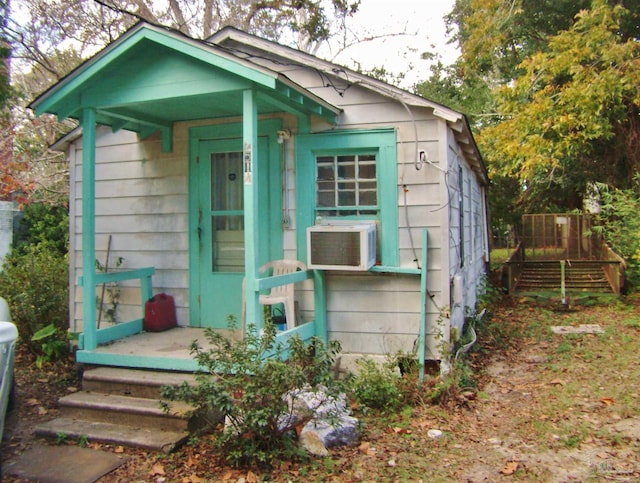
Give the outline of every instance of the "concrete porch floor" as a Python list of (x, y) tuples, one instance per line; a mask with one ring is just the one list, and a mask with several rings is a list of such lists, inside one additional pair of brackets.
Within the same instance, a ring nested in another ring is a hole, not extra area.
[[(144, 332), (137, 334), (102, 345), (91, 351), (79, 351), (78, 355), (82, 353), (87, 354), (77, 358), (79, 362), (136, 367), (145, 367), (152, 368), (156, 365), (151, 361), (170, 360), (177, 364), (175, 369), (179, 370), (184, 367), (190, 367), (190, 363), (196, 364), (190, 351), (191, 345), (194, 340), (198, 341), (199, 346), (206, 350), (212, 347), (205, 335), (205, 330), (201, 328), (177, 327), (161, 332)], [(220, 329), (216, 331), (229, 339), (239, 340), (242, 334), (241, 330)], [(168, 366), (164, 369), (173, 369), (172, 363), (167, 362)], [(134, 361), (148, 361), (138, 364)]]

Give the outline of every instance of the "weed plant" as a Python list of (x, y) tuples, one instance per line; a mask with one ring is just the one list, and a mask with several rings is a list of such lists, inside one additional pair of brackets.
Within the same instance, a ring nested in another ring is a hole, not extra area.
[(352, 396), (357, 402), (360, 408), (365, 411), (372, 409), (387, 412), (397, 411), (403, 405), (403, 397), (400, 386), (401, 378), (398, 367), (393, 360), (387, 360), (382, 364), (364, 356), (357, 362), (358, 368), (357, 374), (348, 378), (348, 383)]

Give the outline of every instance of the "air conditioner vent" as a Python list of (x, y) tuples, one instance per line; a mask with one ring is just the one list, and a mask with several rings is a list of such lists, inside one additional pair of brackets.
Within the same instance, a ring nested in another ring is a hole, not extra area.
[(328, 270), (367, 270), (376, 263), (376, 224), (344, 225), (332, 225), (316, 225), (307, 229), (308, 268)]

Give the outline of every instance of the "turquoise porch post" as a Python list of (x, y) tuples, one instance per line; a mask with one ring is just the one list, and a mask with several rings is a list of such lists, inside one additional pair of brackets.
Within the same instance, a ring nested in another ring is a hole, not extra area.
[(82, 236), (83, 311), (84, 350), (92, 350), (97, 347), (96, 322), (95, 243), (95, 155), (96, 133), (96, 111), (91, 108), (84, 108), (82, 116), (82, 129), (83, 133), (82, 144)]
[(253, 90), (248, 89), (243, 92), (243, 159), (244, 193), (245, 250), (245, 290), (246, 310), (245, 314), (246, 324), (255, 324), (258, 332), (262, 327), (262, 318), (260, 313), (259, 292), (257, 287), (258, 269), (258, 220), (258, 181), (259, 161), (257, 157), (257, 134), (258, 130), (256, 96)]

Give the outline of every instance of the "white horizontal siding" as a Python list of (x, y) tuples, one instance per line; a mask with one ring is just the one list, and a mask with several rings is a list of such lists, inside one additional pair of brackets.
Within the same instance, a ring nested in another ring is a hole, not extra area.
[[(166, 292), (175, 297), (179, 323), (187, 325), (188, 299), (188, 215), (186, 137), (175, 136), (173, 153), (161, 154), (161, 141), (156, 135), (140, 143), (135, 134), (123, 131), (114, 134), (105, 128), (97, 128), (95, 203), (96, 258), (102, 265), (106, 263), (108, 239), (112, 238), (109, 259), (109, 270), (124, 270), (152, 266), (157, 269), (153, 279), (154, 293)], [(80, 331), (82, 315), (82, 290), (74, 284), (81, 272), (82, 254), (82, 151), (78, 142), (71, 150), (71, 163), (72, 171), (70, 196), (71, 238), (74, 251), (71, 258), (72, 284), (72, 327)], [(117, 316), (120, 321), (141, 317), (139, 280), (119, 282), (120, 294)], [(107, 293), (105, 305), (109, 304)]]

